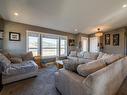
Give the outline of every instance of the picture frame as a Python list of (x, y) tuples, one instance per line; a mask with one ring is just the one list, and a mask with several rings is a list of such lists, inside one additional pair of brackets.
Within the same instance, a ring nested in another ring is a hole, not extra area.
[(21, 39), (21, 38), (20, 35), (21, 37), (20, 33), (13, 32), (9, 32), (9, 40), (12, 41), (20, 41)]
[(69, 42), (69, 46), (75, 46), (75, 40), (73, 39), (69, 39), (68, 44)]
[(119, 46), (119, 38), (120, 40), (119, 34), (113, 34), (113, 46)]
[(110, 34), (105, 34), (105, 45), (110, 45)]

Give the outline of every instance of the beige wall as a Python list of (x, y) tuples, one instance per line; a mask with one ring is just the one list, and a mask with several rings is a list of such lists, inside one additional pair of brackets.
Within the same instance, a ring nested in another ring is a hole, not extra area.
[[(5, 29), (4, 38), (4, 49), (14, 53), (18, 54), (26, 52), (26, 31), (28, 30), (40, 32), (47, 33), (56, 34), (61, 35), (68, 36), (68, 39), (72, 38), (74, 39), (77, 37), (73, 34), (64, 32), (50, 29), (40, 27), (36, 26), (29, 25), (25, 24), (18, 23), (9, 21), (5, 21), (5, 27), (4, 31)], [(21, 34), (21, 41), (9, 41), (9, 32), (17, 32)], [(68, 51), (70, 50), (74, 50), (76, 48), (74, 47), (70, 47), (69, 46)]]
[[(104, 44), (103, 42), (104, 47), (103, 52), (110, 53), (118, 54), (122, 54), (125, 55), (126, 53), (126, 37), (125, 32), (126, 34), (126, 28), (124, 27), (125, 28), (121, 28), (117, 29), (104, 33), (103, 40)], [(113, 34), (117, 34), (118, 32), (120, 35), (120, 37), (119, 46), (113, 46)], [(110, 34), (110, 38), (111, 42), (110, 40), (110, 45), (105, 45), (105, 34)]]
[[(0, 15), (0, 32), (4, 32), (4, 21)], [(0, 50), (3, 49), (3, 41), (4, 40), (0, 39)]]

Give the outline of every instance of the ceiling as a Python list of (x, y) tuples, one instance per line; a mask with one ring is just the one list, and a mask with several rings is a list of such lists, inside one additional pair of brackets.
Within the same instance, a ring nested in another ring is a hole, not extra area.
[[(72, 33), (83, 33), (88, 34), (96, 32), (96, 30), (99, 26), (101, 29), (101, 30), (106, 31), (117, 28), (122, 26), (126, 26), (127, 24), (127, 8), (122, 8), (123, 4), (127, 4), (127, 0), (0, 0), (0, 13), (4, 18), (5, 19), (12, 21), (28, 24), (33, 25), (49, 28), (57, 30), (59, 30)], [(14, 12), (16, 12), (20, 15), (17, 16), (14, 16)], [(76, 29), (77, 29), (77, 31), (73, 31)]]

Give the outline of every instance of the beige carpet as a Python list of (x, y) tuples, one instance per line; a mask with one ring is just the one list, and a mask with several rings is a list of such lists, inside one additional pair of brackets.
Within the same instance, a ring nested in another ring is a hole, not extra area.
[(55, 87), (55, 79), (54, 72), (57, 70), (55, 66), (49, 66), (46, 68), (40, 69), (39, 72), (38, 77), (28, 79), (20, 81), (6, 85), (4, 87), (0, 94), (1, 95), (60, 95), (57, 91)]

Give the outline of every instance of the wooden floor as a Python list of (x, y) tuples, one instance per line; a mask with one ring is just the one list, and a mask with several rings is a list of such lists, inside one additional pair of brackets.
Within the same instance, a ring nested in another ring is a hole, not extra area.
[(0, 94), (1, 95), (60, 95), (57, 91), (55, 87), (55, 78), (54, 73), (57, 69), (56, 67), (52, 67), (50, 66), (48, 67), (44, 69), (44, 68), (40, 70), (39, 71), (38, 77), (28, 79), (17, 82), (7, 85), (6, 84)]

